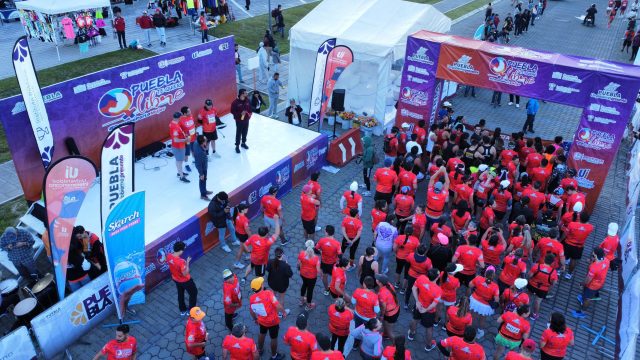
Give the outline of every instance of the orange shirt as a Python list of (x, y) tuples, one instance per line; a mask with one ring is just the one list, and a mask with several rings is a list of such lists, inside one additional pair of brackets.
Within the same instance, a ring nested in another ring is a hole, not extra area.
[[(340, 267), (334, 266), (331, 276), (330, 290), (335, 294), (341, 294), (336, 290), (340, 289), (343, 293), (346, 285), (346, 278), (345, 269)], [(339, 287), (337, 289), (336, 285), (338, 280), (340, 281)]]
[(331, 304), (328, 309), (329, 323), (329, 329), (331, 333), (340, 336), (347, 336), (349, 333), (349, 329), (351, 320), (353, 320), (354, 316), (353, 312), (349, 308), (345, 308), (343, 312), (337, 311), (335, 304)]
[(370, 319), (376, 317), (376, 312), (374, 311), (374, 307), (379, 306), (379, 302), (378, 295), (374, 292), (370, 290), (366, 290), (362, 288), (357, 288), (353, 293), (352, 298), (356, 301), (355, 308), (356, 313), (362, 317)]
[(360, 219), (348, 216), (343, 219), (342, 224), (349, 239), (353, 240), (357, 235), (358, 233), (362, 228), (362, 223)]
[(468, 343), (464, 341), (461, 337), (456, 336), (452, 337), (446, 338), (441, 341), (442, 346), (451, 348), (451, 355), (448, 360), (480, 360), (485, 359), (485, 354), (484, 349), (481, 344), (473, 343)]
[(442, 296), (442, 300), (448, 302), (455, 302), (456, 300), (457, 289), (460, 287), (460, 281), (454, 276), (448, 274), (446, 281), (442, 282), (442, 278), (444, 277), (444, 271), (440, 276), (440, 286), (443, 292)]
[(415, 194), (414, 188), (414, 184), (416, 184), (417, 178), (417, 177), (413, 172), (402, 169), (399, 176), (399, 188), (406, 186), (410, 187), (410, 189), (407, 193), (408, 196), (412, 196), (412, 198)]
[(230, 355), (230, 360), (253, 360), (253, 353), (257, 351), (256, 345), (253, 339), (248, 337), (237, 338), (232, 335), (227, 335), (224, 340), (222, 344), (222, 348), (228, 351)]
[[(234, 275), (234, 280), (231, 284), (225, 281), (223, 283), (223, 298), (224, 310), (226, 314), (233, 314), (241, 305), (241, 292), (238, 279), (236, 275)], [(233, 304), (240, 304), (234, 306)]]
[(137, 340), (129, 334), (124, 342), (120, 342), (115, 339), (111, 340), (106, 344), (104, 346), (101, 351), (102, 354), (106, 355), (107, 360), (130, 360), (137, 351)]
[(238, 214), (237, 218), (236, 216), (235, 229), (236, 233), (243, 235), (247, 235), (246, 227), (249, 225), (249, 219), (243, 214)]
[(463, 265), (463, 269), (460, 273), (467, 275), (471, 275), (476, 273), (476, 266), (479, 261), (484, 261), (483, 254), (479, 248), (467, 245), (459, 245), (454, 254), (457, 259), (457, 262)]
[(277, 308), (278, 302), (274, 294), (271, 290), (263, 290), (250, 296), (250, 309), (257, 317), (258, 324), (268, 328), (279, 324), (280, 322), (278, 316)]
[(414, 200), (412, 196), (401, 194), (397, 194), (395, 197), (395, 212), (398, 217), (406, 217), (410, 216), (414, 204)]
[(516, 279), (520, 277), (521, 274), (526, 273), (527, 267), (526, 263), (521, 259), (514, 265), (513, 263), (514, 255), (509, 255), (505, 257), (503, 264), (504, 265), (499, 277), (500, 281), (510, 286), (514, 283)]
[(253, 234), (245, 243), (246, 247), (251, 248), (251, 252), (250, 257), (252, 263), (256, 265), (266, 265), (268, 262), (269, 252), (271, 247), (275, 242), (276, 238), (272, 236), (265, 238), (261, 237), (257, 234)]
[(190, 347), (187, 345), (198, 343), (205, 342), (206, 334), (207, 333), (204, 321), (194, 321), (190, 318), (189, 318), (186, 325), (185, 338), (186, 349), (188, 353), (196, 356), (201, 355), (205, 353), (205, 346)]
[(182, 274), (186, 268), (186, 261), (180, 257), (176, 256), (172, 253), (169, 253), (166, 258), (166, 262), (168, 263), (170, 272), (173, 280), (180, 283), (188, 281), (191, 279), (190, 274), (184, 275)]
[(292, 360), (306, 360), (310, 359), (312, 352), (317, 349), (317, 342), (314, 334), (306, 330), (301, 330), (294, 326), (291, 326), (285, 334), (283, 338), (284, 342), (290, 346), (290, 353)]
[(340, 241), (339, 243), (335, 238), (326, 237), (320, 239), (316, 244), (315, 248), (321, 251), (321, 259), (322, 263), (327, 264), (335, 264), (337, 261), (339, 255), (342, 254)]
[(314, 198), (311, 196), (303, 193), (300, 198), (301, 206), (301, 216), (302, 220), (307, 221), (312, 221), (315, 219), (317, 212), (317, 206)]
[(482, 229), (488, 229), (495, 220), (495, 214), (492, 208), (488, 207), (485, 207), (481, 214), (481, 217), (479, 223), (479, 227)]
[(593, 225), (586, 223), (585, 224), (578, 222), (570, 222), (567, 227), (567, 234), (565, 240), (567, 244), (578, 247), (584, 247), (585, 242), (586, 240), (593, 230)]
[[(396, 353), (396, 349), (395, 346), (387, 346), (383, 351), (382, 356), (389, 360), (393, 360)], [(411, 360), (411, 355), (410, 350), (405, 350), (405, 355), (404, 359), (407, 360)]]
[(301, 251), (298, 256), (298, 260), (300, 261), (300, 275), (308, 279), (316, 279), (318, 274), (317, 267), (320, 260), (318, 256), (312, 256), (311, 258), (307, 258), (305, 251)]
[(187, 116), (181, 116), (179, 120), (179, 124), (183, 131), (185, 135), (189, 136), (189, 142), (194, 142), (196, 137), (195, 124), (195, 120), (194, 122), (193, 116), (189, 115)]
[(312, 355), (310, 360), (344, 360), (344, 357), (342, 353), (338, 351), (333, 351), (333, 350), (328, 353), (326, 353), (319, 351), (315, 351)]
[(405, 260), (409, 254), (415, 251), (415, 250), (420, 244), (419, 240), (414, 236), (400, 235), (394, 240), (394, 244), (397, 245), (396, 256), (399, 259)]
[(436, 193), (433, 187), (429, 187), (427, 194), (427, 203), (425, 211), (426, 215), (432, 218), (437, 218), (441, 216), (443, 212), (446, 202), (448, 198), (448, 193), (443, 191)]
[[(432, 303), (440, 303), (442, 295), (442, 291), (440, 287), (435, 283), (430, 281), (425, 275), (418, 277), (414, 285), (417, 289), (418, 295), (418, 300), (423, 307), (425, 308), (429, 307)], [(438, 307), (434, 307), (429, 313), (435, 313), (437, 308)]]
[(601, 248), (602, 248), (605, 254), (605, 258), (609, 260), (610, 261), (614, 260), (617, 250), (619, 243), (619, 238), (616, 234), (615, 236), (607, 236), (599, 246)]
[(199, 111), (199, 117), (202, 122), (202, 130), (207, 133), (211, 133), (216, 131), (216, 123), (217, 109), (213, 107), (207, 111), (204, 107)]
[(487, 284), (486, 279), (482, 276), (476, 276), (471, 282), (475, 287), (473, 294), (471, 296), (478, 301), (484, 304), (488, 305), (490, 301), (491, 301), (498, 297), (499, 293), (499, 287), (495, 282), (491, 282)]
[(447, 310), (447, 320), (446, 327), (448, 331), (456, 335), (462, 336), (466, 327), (472, 325), (472, 316), (470, 312), (468, 312), (462, 317), (458, 317), (457, 313), (459, 309), (457, 306), (450, 306)]
[(603, 286), (605, 282), (610, 263), (606, 258), (602, 261), (597, 261), (592, 263), (589, 267), (588, 275), (587, 276), (591, 278), (590, 282), (584, 285), (588, 288), (592, 290), (600, 290)]
[(392, 316), (399, 312), (399, 306), (398, 302), (394, 298), (395, 290), (389, 290), (386, 286), (381, 286), (378, 292), (378, 298), (380, 303), (385, 305), (385, 313), (382, 315), (388, 316)]
[(380, 222), (385, 221), (387, 215), (385, 212), (378, 210), (374, 208), (371, 212), (372, 220), (372, 230), (376, 231), (375, 230), (375, 229)]
[(346, 206), (343, 210), (343, 214), (348, 215), (349, 215), (350, 209), (358, 209), (358, 205), (362, 200), (362, 196), (359, 194), (354, 192), (353, 196), (352, 197), (351, 191), (348, 190), (343, 193), (343, 196), (346, 202)]
[(171, 144), (172, 148), (180, 149), (184, 149), (186, 145), (185, 146), (185, 142), (176, 142), (176, 139), (181, 140), (186, 138), (186, 136), (179, 123), (177, 122), (171, 121), (169, 124), (169, 132), (171, 140)]
[(458, 211), (456, 211), (458, 210), (452, 211), (451, 215), (453, 228), (457, 232), (461, 231), (464, 228), (467, 221), (471, 220), (471, 216), (469, 212), (465, 211), (462, 216), (458, 216)]
[(407, 255), (406, 260), (409, 264), (408, 275), (416, 279), (421, 275), (426, 275), (428, 271), (433, 267), (431, 261), (428, 257), (424, 256), (425, 260), (419, 263), (416, 259), (416, 253), (413, 252)]
[(381, 193), (385, 193), (387, 194), (392, 192), (394, 184), (398, 181), (398, 177), (396, 173), (392, 170), (388, 168), (378, 168), (374, 175), (374, 181), (376, 181), (376, 191)]
[(505, 249), (505, 247), (502, 243), (498, 243), (498, 245), (494, 246), (489, 245), (489, 241), (486, 239), (481, 241), (481, 246), (485, 263), (490, 264), (496, 266), (500, 266), (500, 258)]
[(574, 338), (573, 332), (568, 326), (563, 334), (559, 334), (548, 328), (544, 330), (541, 336), (541, 341), (546, 342), (545, 346), (541, 348), (541, 352), (542, 351), (549, 355), (561, 358), (566, 355), (567, 348), (571, 343)]
[(278, 214), (281, 209), (281, 202), (275, 196), (271, 195), (265, 195), (261, 200), (261, 205), (263, 209), (264, 215), (269, 218), (273, 219), (276, 214)]
[(507, 311), (502, 314), (500, 319), (504, 320), (499, 329), (499, 333), (504, 337), (510, 340), (517, 341), (523, 340), (523, 336), (530, 331), (530, 325), (528, 321), (514, 312)]

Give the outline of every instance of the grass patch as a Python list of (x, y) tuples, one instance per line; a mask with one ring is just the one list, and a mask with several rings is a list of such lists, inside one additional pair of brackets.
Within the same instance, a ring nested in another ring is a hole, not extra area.
[(487, 5), (489, 1), (487, 0), (474, 0), (470, 2), (457, 8), (450, 10), (444, 14), (453, 20), (454, 20), (471, 12), (479, 8), (483, 7)]
[(15, 226), (17, 223), (19, 218), (25, 214), (28, 209), (28, 207), (24, 197), (20, 196), (20, 197), (10, 201), (4, 204), (0, 205), (0, 214), (3, 214), (0, 217), (0, 231), (3, 231), (6, 227), (11, 226)]
[[(37, 71), (40, 86), (43, 87), (81, 76), (108, 68), (135, 61), (157, 55), (154, 52), (145, 49), (136, 51), (130, 50), (123, 51), (119, 50), (63, 64), (53, 67)], [(0, 98), (6, 98), (20, 93), (19, 85), (15, 77), (0, 80)], [(4, 129), (0, 125), (0, 162), (5, 162), (11, 159), (5, 135)]]
[[(271, 14), (264, 14), (250, 18), (227, 23), (221, 25), (214, 29), (210, 30), (210, 34), (217, 37), (223, 37), (231, 35), (235, 35), (235, 42), (250, 49), (257, 49), (259, 44), (263, 39), (265, 30), (268, 29), (268, 20)], [(283, 11), (285, 26), (285, 39), (281, 39), (278, 34), (274, 37), (281, 54), (288, 54), (290, 50), (289, 41), (287, 38), (287, 32), (298, 22), (319, 4), (319, 2), (312, 3), (285, 9)]]

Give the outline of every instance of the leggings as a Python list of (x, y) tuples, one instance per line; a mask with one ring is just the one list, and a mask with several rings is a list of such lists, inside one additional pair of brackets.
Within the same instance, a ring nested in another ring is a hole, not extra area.
[(371, 189), (371, 183), (370, 178), (372, 170), (372, 168), (369, 168), (365, 167), (364, 169), (363, 167), (363, 172), (364, 182), (366, 186), (367, 191), (370, 191)]
[(233, 321), (234, 315), (233, 313), (229, 314), (225, 313), (225, 324), (229, 331), (232, 331), (234, 325)]
[(310, 279), (303, 276), (301, 276), (302, 280), (302, 284), (300, 292), (301, 297), (306, 295), (306, 300), (308, 304), (312, 303), (313, 295), (313, 293), (315, 286), (317, 278)]
[(333, 334), (332, 333), (331, 342), (331, 350), (335, 349), (336, 341), (338, 344), (338, 351), (343, 352), (346, 341), (348, 337), (349, 336), (340, 336)]
[[(349, 258), (352, 262), (355, 258), (355, 255), (359, 245), (360, 239), (357, 239), (357, 240), (353, 242), (349, 249)], [(343, 253), (344, 253), (347, 247), (347, 240), (343, 239), (341, 248), (342, 252)]]
[(407, 282), (408, 280), (407, 287), (405, 293), (405, 297), (404, 301), (407, 306), (409, 305), (410, 300), (412, 296), (412, 288), (416, 281), (416, 278), (413, 277), (409, 275), (406, 276)]

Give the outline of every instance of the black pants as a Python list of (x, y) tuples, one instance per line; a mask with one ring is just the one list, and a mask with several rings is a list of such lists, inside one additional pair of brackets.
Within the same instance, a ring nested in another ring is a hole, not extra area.
[(232, 331), (234, 324), (233, 322), (234, 314), (229, 314), (225, 313), (225, 326), (230, 330), (228, 331)]
[[(198, 291), (194, 282), (193, 279), (191, 279), (185, 282), (175, 282), (177, 288), (178, 296), (178, 300), (179, 308), (180, 312), (185, 312), (190, 309), (196, 306), (197, 302), (197, 297)], [(186, 307), (184, 299), (184, 295), (185, 291), (189, 294), (189, 308)]]
[(407, 287), (406, 289), (404, 303), (408, 306), (412, 297), (412, 288), (416, 281), (416, 278), (413, 277), (409, 275), (408, 274), (406, 278), (407, 280)]
[(251, 4), (250, 0), (246, 0), (245, 5), (246, 10), (250, 10), (250, 4)]
[(519, 105), (520, 103), (520, 96), (518, 95), (509, 94), (509, 102), (514, 102), (514, 97), (515, 99), (515, 103)]
[(206, 168), (204, 172), (199, 174), (201, 176), (205, 176), (202, 178), (199, 177), (199, 188), (201, 197), (207, 196), (207, 191), (206, 187), (207, 175)]
[(501, 99), (501, 97), (502, 93), (498, 91), (494, 91), (492, 97), (492, 99), (491, 104), (500, 105)]
[(127, 45), (125, 35), (125, 31), (117, 31), (117, 35), (120, 48), (122, 49), (127, 48)]
[[(358, 240), (354, 241), (349, 249), (349, 254), (351, 262), (355, 259), (355, 255), (358, 247), (359, 245), (360, 239), (356, 239)], [(343, 253), (344, 253), (347, 247), (347, 240), (343, 239), (341, 248), (342, 252)]]
[(630, 60), (635, 60), (636, 56), (638, 52), (639, 47), (637, 46), (632, 46), (632, 54)]
[(471, 96), (474, 97), (475, 97), (475, 87), (467, 85), (466, 87), (465, 85), (464, 96), (467, 97), (471, 92)]
[(396, 214), (397, 222), (397, 229), (399, 234), (404, 234), (405, 230), (405, 228), (409, 220), (405, 220), (403, 221), (399, 220), (400, 218), (400, 216)]
[(209, 38), (208, 37), (208, 30), (201, 30), (202, 36), (202, 43), (208, 42)]
[(372, 168), (365, 168), (367, 167), (363, 168), (363, 174), (364, 182), (366, 186), (367, 191), (370, 191), (371, 189), (371, 182), (370, 178), (372, 170)]
[(236, 126), (235, 145), (236, 147), (240, 145), (242, 142), (242, 144), (246, 144), (247, 136), (249, 125), (249, 121), (247, 120), (236, 120)]
[(306, 278), (303, 276), (301, 276), (302, 280), (302, 284), (300, 292), (300, 297), (306, 296), (306, 300), (308, 304), (312, 303), (313, 295), (313, 293), (315, 286), (317, 278), (309, 279), (311, 278)]
[(533, 114), (527, 114), (527, 118), (523, 127), (523, 132), (524, 132), (528, 131), (526, 130), (533, 131), (533, 126), (535, 119), (535, 115)]
[(349, 336), (338, 336), (334, 334), (332, 334), (331, 341), (331, 350), (335, 349), (335, 345), (337, 341), (338, 347), (338, 351), (343, 352), (344, 350), (344, 346), (348, 337)]

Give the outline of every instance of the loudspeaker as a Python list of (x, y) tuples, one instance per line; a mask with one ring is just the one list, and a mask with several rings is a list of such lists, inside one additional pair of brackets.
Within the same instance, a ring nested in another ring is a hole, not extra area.
[(345, 89), (334, 89), (332, 96), (331, 108), (336, 111), (344, 111)]
[(143, 158), (154, 154), (159, 151), (164, 149), (167, 146), (162, 142), (157, 141), (135, 151), (135, 157), (136, 161), (137, 161)]
[(67, 137), (64, 141), (69, 154), (72, 155), (81, 155), (79, 150), (75, 141), (72, 137)]

